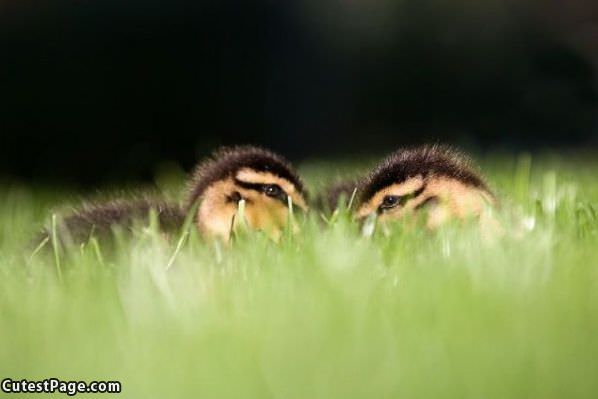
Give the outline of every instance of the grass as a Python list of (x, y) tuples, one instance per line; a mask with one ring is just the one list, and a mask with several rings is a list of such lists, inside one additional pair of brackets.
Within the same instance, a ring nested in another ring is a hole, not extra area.
[[(303, 222), (302, 232), (275, 244), (257, 233), (240, 236), (230, 248), (203, 241), (194, 232), (166, 243), (152, 228), (139, 228), (133, 237), (120, 237), (112, 248), (97, 240), (66, 252), (53, 252), (52, 245), (32, 255), (29, 240), (43, 221), (51, 221), (51, 209), (58, 204), (77, 201), (71, 192), (5, 183), (0, 192), (0, 378), (35, 380), (56, 377), (65, 380), (121, 380), (123, 397), (136, 398), (496, 398), (595, 398), (598, 394), (598, 176), (598, 163), (589, 157), (496, 157), (484, 159), (484, 168), (503, 201), (498, 214), (506, 234), (485, 241), (474, 226), (448, 226), (435, 234), (395, 226), (391, 234), (364, 238), (344, 213), (328, 226), (315, 214)], [(313, 163), (302, 167), (307, 180), (316, 188), (330, 178), (331, 164)]]

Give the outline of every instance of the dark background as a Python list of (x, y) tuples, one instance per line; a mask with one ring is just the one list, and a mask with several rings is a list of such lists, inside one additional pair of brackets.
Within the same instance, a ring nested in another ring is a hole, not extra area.
[(446, 141), (482, 151), (499, 149), (513, 151), (553, 148), (596, 148), (598, 144), (598, 2), (590, 0), (559, 1), (555, 0), (446, 0), (307, 0), (303, 1), (237, 0), (188, 1), (176, 0), (5, 0), (0, 3), (0, 175), (38, 181), (56, 181), (87, 185), (108, 181), (149, 178), (159, 162), (172, 159), (187, 169), (201, 156), (220, 144), (257, 143), (271, 147), (294, 159), (389, 151), (400, 145), (428, 141)]

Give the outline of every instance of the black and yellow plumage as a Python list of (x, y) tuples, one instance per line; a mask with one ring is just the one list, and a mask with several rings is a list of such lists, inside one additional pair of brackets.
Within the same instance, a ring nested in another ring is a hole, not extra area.
[(481, 216), (486, 207), (495, 203), (494, 196), (470, 159), (461, 152), (450, 147), (435, 145), (398, 150), (379, 163), (359, 185), (356, 212), (357, 218), (364, 218), (376, 212), (382, 221), (386, 220), (399, 219), (406, 215), (416, 213), (424, 209), (428, 211), (427, 225), (431, 228), (437, 227), (449, 219), (457, 218), (462, 219)]
[[(59, 232), (74, 242), (79, 243), (89, 239), (91, 235), (104, 236), (110, 235), (114, 227), (129, 228), (137, 222), (143, 224), (149, 222), (151, 210), (155, 211), (161, 231), (170, 232), (182, 227), (188, 213), (197, 205), (197, 213), (193, 215), (195, 224), (203, 235), (228, 240), (235, 225), (235, 218), (240, 200), (245, 200), (245, 217), (250, 228), (265, 230), (274, 238), (278, 237), (281, 231), (288, 221), (288, 206), (291, 201), (298, 209), (307, 210), (306, 195), (303, 183), (289, 162), (281, 156), (265, 149), (251, 146), (242, 146), (220, 149), (197, 166), (187, 184), (186, 197), (183, 204), (156, 198), (118, 199), (100, 203), (86, 203), (60, 220)], [(44, 234), (48, 238), (51, 229), (47, 229)]]
[[(130, 231), (133, 227), (149, 225), (152, 211), (154, 212), (161, 231), (167, 234), (173, 234), (184, 224), (185, 214), (183, 210), (177, 203), (168, 201), (157, 197), (140, 196), (136, 198), (122, 199), (114, 199), (102, 202), (85, 202), (78, 206), (72, 211), (66, 214), (58, 214), (56, 227), (57, 238), (65, 244), (81, 244), (87, 242), (91, 237), (104, 238), (111, 237), (115, 229)], [(38, 243), (50, 238), (53, 230), (51, 226), (42, 231), (33, 242)]]
[(289, 162), (281, 156), (263, 148), (247, 146), (220, 149), (212, 157), (199, 164), (188, 184), (186, 206), (187, 211), (197, 203), (196, 224), (202, 234), (228, 239), (235, 223), (240, 222), (234, 220), (240, 200), (245, 201), (245, 218), (250, 228), (267, 231), (273, 238), (277, 238), (288, 221), (288, 206), (290, 201), (298, 210), (307, 210), (307, 195), (302, 181)]
[(474, 168), (471, 159), (463, 153), (449, 146), (433, 145), (398, 150), (380, 162), (362, 183), (361, 199), (366, 200), (370, 198), (381, 189), (395, 183), (401, 183), (412, 177), (420, 176), (424, 178), (435, 177), (443, 177), (458, 181), (469, 187), (480, 189), (489, 193), (490, 191), (478, 171)]

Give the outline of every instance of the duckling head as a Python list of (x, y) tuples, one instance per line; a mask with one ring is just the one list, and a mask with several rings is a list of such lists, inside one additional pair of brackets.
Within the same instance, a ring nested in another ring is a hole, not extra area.
[[(307, 211), (306, 193), (302, 182), (288, 161), (281, 156), (265, 149), (251, 146), (241, 146), (219, 149), (208, 159), (198, 165), (188, 186), (187, 210), (192, 210), (197, 203), (195, 222), (201, 233), (206, 236), (218, 237), (226, 241), (230, 238), (232, 231), (242, 223), (251, 229), (263, 231), (276, 241), (290, 220), (293, 224), (292, 228), (296, 230), (297, 226), (289, 215), (289, 204), (296, 210)], [(244, 203), (243, 221), (238, 218), (240, 203)]]
[(362, 220), (372, 215), (377, 215), (378, 220), (383, 223), (426, 211), (425, 223), (428, 228), (434, 229), (451, 219), (466, 219), (472, 217), (479, 217), (487, 207), (495, 202), (493, 195), (481, 177), (471, 165), (470, 160), (459, 152), (449, 147), (436, 145), (399, 150), (382, 161), (360, 185), (358, 206), (356, 212), (356, 218)]

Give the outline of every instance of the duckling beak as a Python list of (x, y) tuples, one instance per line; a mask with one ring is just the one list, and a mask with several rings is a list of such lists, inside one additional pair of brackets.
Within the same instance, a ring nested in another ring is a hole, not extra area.
[(288, 223), (287, 229), (290, 228), (292, 233), (295, 234), (299, 233), (301, 229), (295, 218), (296, 213), (297, 209), (301, 215), (301, 217), (305, 217), (309, 209), (306, 205), (302, 204), (295, 204), (290, 196), (287, 196), (287, 204), (288, 214), (287, 225)]
[(299, 213), (303, 215), (307, 212), (307, 207), (303, 204), (295, 204), (290, 196), (287, 196), (285, 207), (279, 202), (272, 202), (268, 204), (258, 204), (254, 202), (248, 207), (247, 201), (243, 200), (238, 202), (236, 213), (231, 226), (231, 234), (237, 234), (251, 230), (261, 230), (277, 243), (285, 230), (295, 234), (300, 231), (300, 224), (297, 216)]
[(361, 233), (363, 237), (370, 237), (374, 234), (376, 227), (378, 218), (378, 214), (375, 212), (373, 212), (368, 215), (359, 219), (361, 226)]
[(353, 216), (353, 220), (359, 225), (361, 233), (364, 237), (369, 237), (373, 235), (378, 219), (378, 213), (375, 211), (370, 211), (361, 207)]

